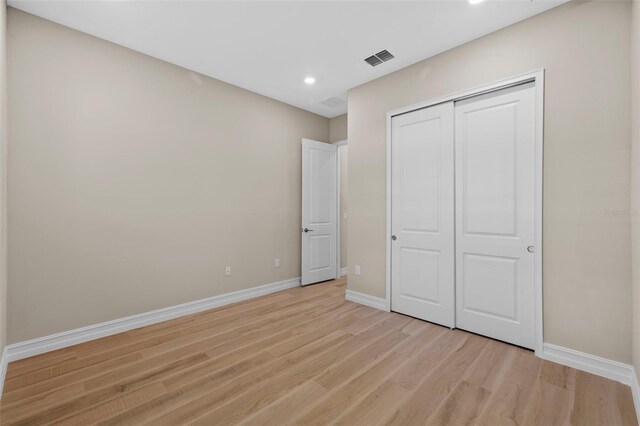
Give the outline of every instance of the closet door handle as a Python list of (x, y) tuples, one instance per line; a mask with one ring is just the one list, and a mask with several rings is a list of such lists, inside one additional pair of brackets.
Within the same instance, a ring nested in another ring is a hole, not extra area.
[(535, 249), (535, 247), (533, 246), (529, 246), (528, 245), (527, 250), (530, 253), (534, 253)]

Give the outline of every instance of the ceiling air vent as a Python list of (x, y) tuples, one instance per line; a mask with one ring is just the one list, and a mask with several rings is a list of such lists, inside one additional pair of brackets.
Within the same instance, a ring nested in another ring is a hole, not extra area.
[(383, 51), (376, 53), (376, 55), (375, 56), (382, 60), (384, 62), (388, 61), (394, 58), (394, 57), (391, 53), (386, 50), (383, 50)]
[(319, 102), (322, 104), (326, 106), (333, 107), (341, 106), (341, 105), (345, 104), (345, 101), (336, 97), (332, 97)]
[(383, 50), (363, 60), (372, 66), (376, 66), (382, 63), (390, 60), (394, 58), (394, 55), (393, 55), (389, 52), (387, 50)]
[(381, 64), (383, 61), (374, 55), (371, 56), (363, 60), (369, 64), (369, 65), (374, 66)]

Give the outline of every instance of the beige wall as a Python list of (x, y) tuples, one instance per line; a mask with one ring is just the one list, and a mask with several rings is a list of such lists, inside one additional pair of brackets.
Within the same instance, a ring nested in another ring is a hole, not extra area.
[(7, 227), (7, 205), (6, 201), (7, 185), (7, 165), (6, 161), (7, 155), (7, 84), (6, 49), (7, 48), (6, 37), (7, 10), (6, 1), (2, 0), (0, 2), (0, 357), (6, 344), (7, 338)]
[(632, 256), (633, 278), (633, 361), (636, 373), (640, 376), (640, 0), (634, 0), (632, 7), (632, 71), (631, 75), (632, 93), (632, 170), (631, 195), (632, 208), (631, 212), (632, 222)]
[(572, 2), (356, 88), (349, 91), (349, 263), (361, 265), (361, 276), (350, 276), (349, 289), (379, 297), (385, 297), (386, 167), (385, 115), (388, 111), (545, 67), (544, 240), (544, 335), (547, 342), (624, 362), (631, 362), (631, 308), (630, 219), (628, 215), (609, 217), (604, 214), (607, 209), (629, 209), (630, 173), (630, 86), (629, 38), (630, 30), (630, 4), (626, 2)]
[(330, 131), (330, 135), (329, 142), (333, 143), (341, 141), (347, 139), (347, 113), (339, 116), (329, 119)]
[[(8, 28), (10, 93), (9, 98), (10, 137), (9, 180), (9, 339), (11, 343), (215, 295), (300, 276), (301, 138), (329, 140), (329, 120), (304, 111), (9, 8)], [(224, 277), (225, 265), (232, 266), (232, 277)], [(274, 269), (274, 258), (281, 258), (281, 269)]]

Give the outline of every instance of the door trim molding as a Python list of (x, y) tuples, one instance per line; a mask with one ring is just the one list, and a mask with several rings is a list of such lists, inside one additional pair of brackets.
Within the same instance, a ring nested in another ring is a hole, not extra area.
[(342, 219), (341, 202), (341, 160), (340, 147), (348, 145), (348, 140), (346, 139), (332, 143), (337, 147), (336, 152), (336, 190), (337, 194), (336, 198), (337, 216), (336, 214), (337, 221), (336, 226), (337, 226), (336, 249), (337, 259), (336, 266), (337, 272), (336, 277), (338, 278), (346, 275), (346, 271), (343, 275), (343, 270), (347, 268), (342, 268), (341, 259), (341, 247), (342, 243), (341, 234), (341, 223)]
[(284, 290), (300, 286), (300, 277), (295, 278), (210, 297), (113, 320), (37, 338), (22, 342), (11, 344), (5, 347), (5, 351), (0, 365), (1, 369), (10, 362), (78, 344), (119, 333), (188, 315)]
[(391, 175), (391, 121), (393, 117), (446, 102), (455, 101), (529, 82), (535, 82), (535, 109), (536, 113), (535, 126), (535, 149), (534, 228), (534, 309), (535, 341), (534, 349), (537, 356), (542, 356), (544, 339), (543, 334), (543, 288), (542, 277), (543, 241), (542, 237), (543, 187), (543, 155), (544, 123), (544, 69), (539, 69), (527, 73), (466, 90), (442, 97), (429, 100), (388, 112), (386, 118), (386, 232), (385, 236), (386, 248), (386, 289), (385, 310), (391, 312), (391, 306)]

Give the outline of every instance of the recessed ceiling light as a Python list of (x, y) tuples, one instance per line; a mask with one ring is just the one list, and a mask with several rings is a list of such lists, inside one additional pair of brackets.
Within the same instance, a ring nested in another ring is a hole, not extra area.
[(304, 81), (307, 85), (311, 85), (315, 83), (316, 81), (317, 80), (313, 77), (309, 76), (304, 79)]
[(482, 3), (482, 2), (486, 0), (468, 0), (469, 4), (475, 5), (476, 4)]

